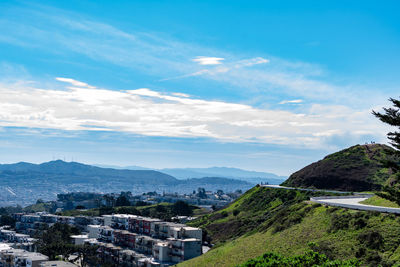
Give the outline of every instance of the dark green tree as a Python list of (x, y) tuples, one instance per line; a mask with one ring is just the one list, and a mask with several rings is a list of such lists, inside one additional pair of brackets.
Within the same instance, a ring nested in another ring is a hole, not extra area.
[(75, 252), (75, 246), (71, 244), (71, 235), (80, 234), (80, 231), (75, 227), (70, 226), (65, 224), (56, 223), (51, 227), (47, 230), (42, 232), (37, 236), (38, 240), (37, 243), (38, 251), (48, 256), (52, 261), (57, 257), (55, 256), (61, 255), (64, 257), (68, 257), (71, 253)]
[(389, 185), (384, 186), (382, 192), (377, 195), (395, 202), (400, 205), (400, 101), (390, 97), (389, 101), (393, 103), (393, 107), (386, 108), (384, 107), (382, 113), (374, 111), (372, 111), (373, 115), (380, 119), (383, 122), (389, 125), (397, 128), (397, 130), (389, 132), (387, 136), (390, 141), (390, 144), (395, 148), (395, 152), (391, 155), (391, 159), (384, 162), (384, 164), (394, 172), (394, 178), (393, 182)]
[(13, 229), (15, 226), (16, 222), (14, 218), (8, 215), (0, 215), (0, 226), (4, 226), (7, 225), (12, 227)]
[(388, 138), (390, 141), (391, 145), (397, 149), (397, 153), (400, 154), (400, 100), (397, 100), (393, 98), (388, 99), (393, 103), (393, 107), (385, 108), (386, 107), (383, 108), (384, 112), (382, 113), (374, 111), (371, 113), (377, 117), (383, 122), (392, 126), (396, 127), (399, 131), (390, 132), (387, 134)]
[(83, 245), (75, 246), (75, 250), (77, 250), (77, 252), (81, 260), (80, 263), (81, 263), (81, 267), (90, 266), (99, 266), (100, 262), (98, 258), (96, 256), (96, 251), (98, 248), (98, 246), (94, 245), (85, 244)]
[(180, 200), (173, 204), (173, 212), (177, 215), (186, 216), (190, 216), (193, 214), (193, 210), (191, 206), (186, 202)]
[(117, 197), (116, 204), (114, 204), (118, 207), (123, 206), (130, 206), (131, 204), (127, 197), (126, 196), (121, 194), (118, 198)]
[(206, 192), (204, 188), (200, 188), (199, 186), (197, 196), (200, 198), (207, 198)]

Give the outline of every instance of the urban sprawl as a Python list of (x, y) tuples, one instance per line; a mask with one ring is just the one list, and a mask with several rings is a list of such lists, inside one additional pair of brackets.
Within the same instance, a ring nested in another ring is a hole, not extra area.
[(72, 263), (58, 261), (50, 262), (47, 256), (36, 252), (36, 240), (30, 236), (40, 229), (46, 228), (58, 223), (71, 225), (84, 230), (84, 234), (71, 236), (75, 245), (89, 244), (97, 247), (96, 256), (103, 261), (120, 266), (160, 267), (169, 266), (192, 258), (202, 254), (202, 230), (179, 223), (166, 222), (158, 219), (125, 214), (102, 215), (98, 217), (83, 216), (71, 217), (39, 212), (32, 214), (17, 213), (13, 215), (16, 222), (15, 230), (11, 230), (7, 227), (1, 227), (0, 232), (0, 266), (25, 266), (29, 267), (40, 266), (74, 266)]

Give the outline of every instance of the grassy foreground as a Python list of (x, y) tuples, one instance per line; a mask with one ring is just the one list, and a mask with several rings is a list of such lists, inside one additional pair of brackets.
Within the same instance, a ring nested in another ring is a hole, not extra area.
[[(400, 218), (395, 215), (349, 210), (333, 207), (327, 207), (316, 204), (309, 204), (302, 199), (307, 198), (300, 192), (296, 192), (295, 198), (290, 191), (276, 189), (253, 188), (235, 203), (225, 209), (204, 217), (196, 224), (206, 230), (216, 244), (214, 248), (204, 255), (182, 263), (177, 266), (236, 266), (267, 252), (275, 252), (287, 257), (302, 254), (311, 249), (317, 252), (325, 254), (328, 258), (343, 260), (358, 258), (365, 266), (392, 266), (400, 261)], [(250, 221), (249, 225), (239, 225), (240, 236), (235, 236), (229, 228), (244, 219)], [(255, 195), (258, 203), (262, 203), (257, 209), (253, 210), (248, 206)], [(265, 199), (276, 198), (268, 203), (262, 201), (262, 195)], [(220, 217), (222, 213), (228, 215)], [(281, 199), (286, 199), (287, 204)], [(245, 218), (241, 217), (242, 212)]]
[(400, 208), (400, 206), (396, 203), (376, 195), (372, 197), (361, 202), (359, 203), (363, 204), (377, 206), (389, 207), (396, 208)]

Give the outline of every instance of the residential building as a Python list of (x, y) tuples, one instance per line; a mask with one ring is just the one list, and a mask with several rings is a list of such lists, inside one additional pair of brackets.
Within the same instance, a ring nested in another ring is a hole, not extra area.
[(10, 248), (11, 249), (0, 250), (0, 266), (5, 267), (40, 267), (40, 263), (41, 263), (48, 260), (48, 257), (42, 254), (34, 252), (29, 252), (25, 250), (20, 249), (16, 249)]

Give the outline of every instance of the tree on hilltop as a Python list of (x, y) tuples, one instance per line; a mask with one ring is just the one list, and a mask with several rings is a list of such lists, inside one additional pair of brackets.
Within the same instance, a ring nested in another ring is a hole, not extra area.
[(384, 113), (381, 113), (373, 111), (371, 112), (383, 122), (392, 126), (397, 127), (399, 131), (389, 132), (387, 135), (389, 140), (391, 141), (390, 144), (397, 149), (397, 153), (399, 153), (400, 155), (400, 100), (397, 100), (393, 98), (388, 99), (392, 102), (394, 107), (387, 108), (383, 107)]
[(389, 101), (391, 101), (394, 107), (383, 108), (383, 113), (372, 111), (372, 114), (388, 125), (396, 127), (399, 131), (388, 132), (387, 136), (390, 141), (390, 144), (395, 148), (394, 157), (390, 160), (384, 162), (387, 167), (391, 169), (395, 173), (394, 178), (393, 184), (384, 186), (383, 191), (377, 195), (382, 197), (395, 202), (400, 205), (400, 100), (398, 100), (390, 97)]

